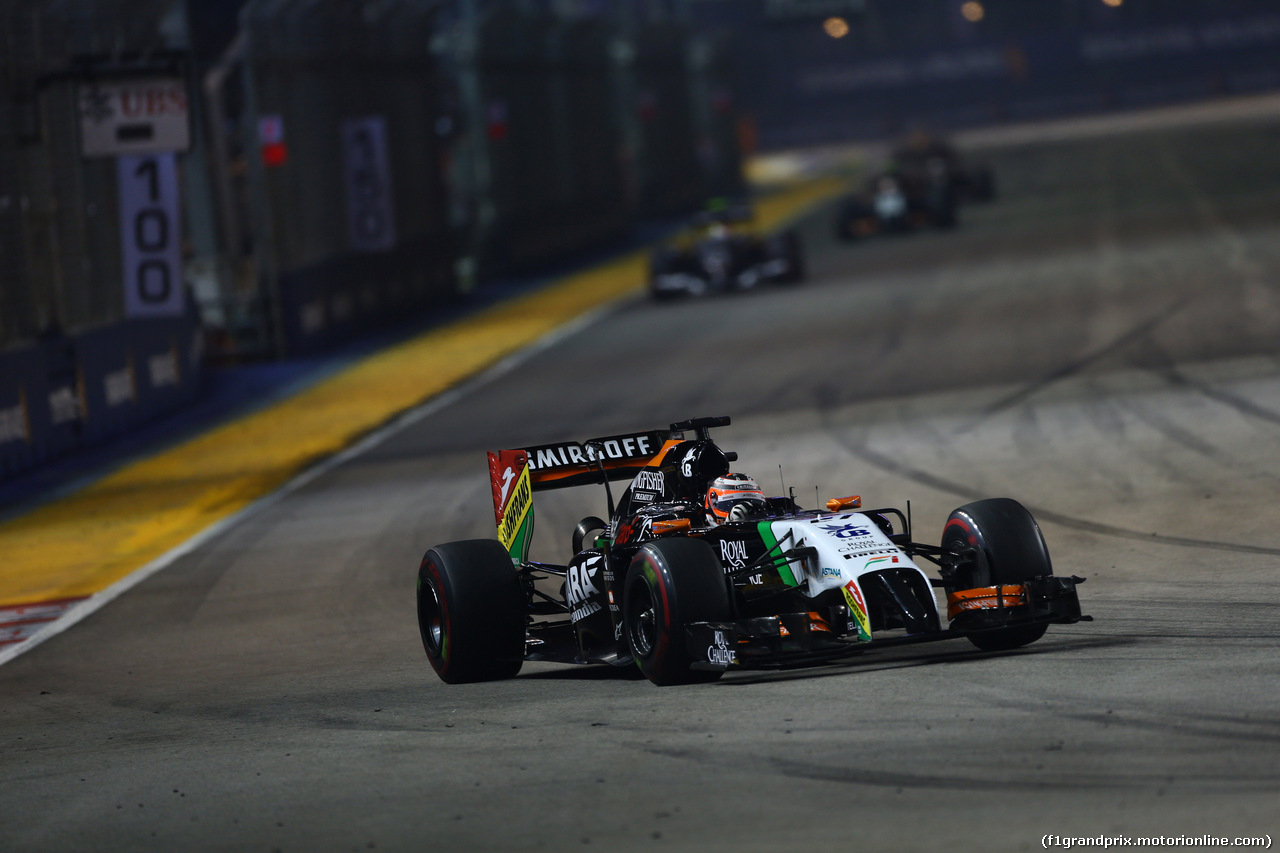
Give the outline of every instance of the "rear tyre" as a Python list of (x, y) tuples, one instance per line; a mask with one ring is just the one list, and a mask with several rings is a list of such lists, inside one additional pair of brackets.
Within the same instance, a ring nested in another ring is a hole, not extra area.
[(842, 241), (852, 241), (856, 239), (856, 234), (851, 219), (842, 213), (837, 217), (834, 231), (836, 238)]
[[(949, 552), (973, 548), (975, 556), (971, 564), (960, 571), (947, 588), (947, 592), (1009, 584), (1020, 584), (1031, 578), (1052, 575), (1052, 566), (1042, 534), (1032, 515), (1017, 501), (1006, 498), (996, 498), (966, 504), (952, 512), (944, 529), (941, 546)], [(1024, 646), (1041, 638), (1048, 626), (1041, 623), (1006, 627), (968, 635), (969, 640), (980, 649), (988, 651), (1004, 651)], [(955, 621), (955, 627), (963, 628), (966, 614), (960, 614)]]
[(464, 683), (511, 678), (520, 671), (524, 657), (527, 606), (525, 592), (507, 551), (496, 540), (470, 540), (443, 544), (425, 552), (418, 574), (417, 607), (420, 632), (427, 657), (440, 678), (448, 683)]
[(656, 287), (657, 278), (661, 275), (674, 271), (678, 263), (679, 254), (671, 249), (657, 248), (651, 253), (649, 261), (649, 290), (651, 298), (656, 301), (664, 301), (674, 299), (688, 294), (677, 290), (661, 290)]
[(928, 194), (927, 206), (930, 219), (935, 227), (943, 229), (954, 228), (958, 223), (958, 215), (955, 194), (949, 186), (937, 186), (931, 188)]
[(803, 281), (806, 276), (805, 262), (802, 244), (799, 234), (793, 230), (789, 230), (777, 235), (770, 240), (769, 247), (771, 256), (783, 259), (787, 264), (787, 272), (776, 280), (780, 283), (797, 283)]
[(709, 682), (719, 679), (723, 671), (690, 669), (693, 662), (686, 649), (685, 624), (728, 620), (732, 613), (721, 562), (706, 543), (691, 539), (668, 539), (645, 544), (632, 560), (624, 586), (624, 625), (630, 650), (641, 672), (652, 682), (660, 686)]
[(582, 551), (588, 536), (595, 531), (607, 529), (608, 523), (596, 516), (587, 516), (576, 525), (572, 537), (571, 556), (575, 556)]

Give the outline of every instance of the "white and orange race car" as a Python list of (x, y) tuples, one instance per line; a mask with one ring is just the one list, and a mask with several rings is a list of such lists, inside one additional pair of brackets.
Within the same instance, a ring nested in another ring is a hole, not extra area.
[[(728, 417), (673, 423), (669, 429), (489, 453), (489, 465), (498, 538), (452, 542), (428, 549), (419, 567), (417, 597), (419, 627), (428, 659), (441, 678), (452, 683), (513, 677), (526, 660), (632, 667), (660, 686), (714, 680), (730, 669), (773, 669), (820, 664), (877, 647), (965, 637), (982, 650), (1009, 650), (1039, 640), (1049, 624), (1085, 621), (1075, 589), (1083, 578), (1054, 576), (1042, 533), (1030, 513), (1014, 499), (998, 498), (971, 502), (950, 513), (938, 546), (914, 541), (909, 514), (894, 508), (863, 510), (859, 496), (831, 499), (823, 509), (801, 509), (792, 495), (767, 497), (747, 478), (729, 473), (737, 454), (721, 451), (708, 430), (729, 425)], [(604, 485), (608, 517), (584, 517), (572, 535), (572, 558), (564, 565), (529, 560), (536, 491), (589, 484)], [(630, 481), (615, 502), (608, 483)], [(921, 569), (921, 561), (936, 567), (935, 578)]]

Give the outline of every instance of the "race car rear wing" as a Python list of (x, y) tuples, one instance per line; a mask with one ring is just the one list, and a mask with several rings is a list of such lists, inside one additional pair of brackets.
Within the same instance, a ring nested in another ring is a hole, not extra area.
[(682, 440), (684, 433), (674, 430), (656, 430), (590, 439), (583, 442), (566, 442), (488, 453), (495, 517), (499, 538), (517, 564), (526, 561), (533, 528), (532, 492), (631, 479), (651, 460), (665, 449), (669, 442)]
[[(608, 436), (580, 442), (566, 442), (488, 453), (488, 458), (495, 517), (499, 539), (517, 565), (526, 562), (533, 530), (532, 492), (591, 484), (606, 484), (611, 481), (632, 480), (643, 468), (685, 439), (685, 430), (693, 431), (698, 439), (708, 440), (709, 429), (730, 425), (729, 416), (696, 418), (671, 424), (669, 429)], [(613, 499), (609, 494), (609, 512), (613, 514)], [(737, 458), (735, 453), (723, 455), (731, 461)]]
[(659, 452), (673, 435), (669, 429), (591, 439), (581, 443), (571, 442), (531, 447), (525, 450), (534, 492), (573, 486), (631, 479)]

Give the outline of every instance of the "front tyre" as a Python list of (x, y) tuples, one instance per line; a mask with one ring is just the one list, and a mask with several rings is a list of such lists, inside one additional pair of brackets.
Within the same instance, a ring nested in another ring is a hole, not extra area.
[(448, 683), (463, 683), (510, 678), (520, 671), (524, 657), (527, 606), (524, 590), (507, 551), (496, 540), (469, 540), (444, 544), (426, 551), (418, 573), (417, 608), (420, 631), (427, 658), (441, 679)]
[(685, 627), (688, 623), (722, 621), (731, 618), (729, 595), (720, 561), (706, 543), (692, 539), (668, 539), (648, 543), (641, 548), (630, 564), (624, 587), (623, 619), (630, 650), (641, 672), (653, 683), (662, 686), (716, 681), (723, 674), (723, 670), (695, 670), (690, 668), (693, 661), (686, 648)]
[(990, 168), (983, 166), (974, 168), (970, 174), (970, 196), (974, 201), (987, 202), (994, 200), (997, 192), (994, 174)]
[[(943, 550), (970, 555), (947, 586), (947, 593), (972, 589), (1021, 584), (1032, 578), (1052, 575), (1052, 566), (1041, 531), (1031, 514), (1017, 501), (1006, 498), (996, 498), (966, 504), (952, 512), (944, 529), (942, 544)], [(1003, 627), (969, 634), (968, 638), (978, 648), (987, 651), (1002, 651), (1022, 647), (1041, 638), (1048, 628), (1044, 622)], [(986, 614), (979, 610), (956, 614), (953, 624), (956, 628), (967, 628)]]
[(935, 227), (945, 229), (954, 228), (959, 222), (955, 193), (949, 185), (932, 186), (928, 193), (927, 208), (930, 221)]

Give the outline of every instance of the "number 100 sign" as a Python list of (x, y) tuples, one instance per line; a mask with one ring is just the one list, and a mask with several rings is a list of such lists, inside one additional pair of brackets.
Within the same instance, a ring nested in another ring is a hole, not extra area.
[(178, 315), (183, 314), (184, 300), (181, 255), (179, 196), (175, 155), (170, 152), (138, 156), (118, 157), (118, 175), (125, 316), (130, 317)]

